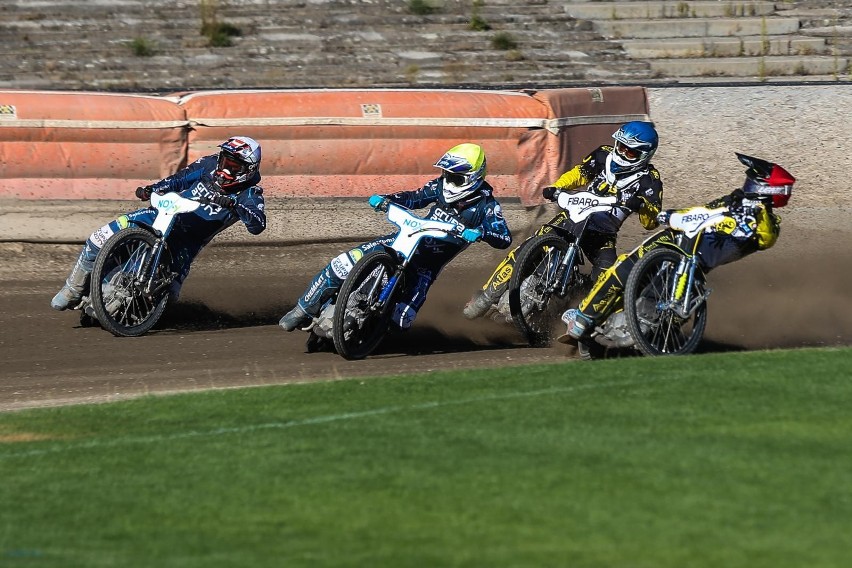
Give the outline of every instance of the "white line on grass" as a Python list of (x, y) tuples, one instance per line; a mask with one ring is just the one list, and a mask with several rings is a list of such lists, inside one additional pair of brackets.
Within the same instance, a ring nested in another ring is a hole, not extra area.
[(566, 387), (555, 387), (532, 391), (516, 391), (455, 400), (435, 401), (407, 406), (392, 406), (363, 411), (329, 415), (285, 422), (276, 422), (229, 428), (220, 428), (204, 431), (189, 431), (166, 435), (130, 437), (107, 440), (94, 440), (87, 442), (6, 454), (0, 453), (0, 460), (14, 458), (34, 457), (77, 450), (107, 448), (135, 444), (159, 443), (198, 437), (213, 437), (231, 434), (239, 434), (271, 429), (286, 429), (369, 417), (388, 414), (471, 404), (481, 402), (566, 393), (604, 388), (636, 386), (666, 380), (675, 380), (676, 376), (650, 378), (639, 381), (596, 383)]

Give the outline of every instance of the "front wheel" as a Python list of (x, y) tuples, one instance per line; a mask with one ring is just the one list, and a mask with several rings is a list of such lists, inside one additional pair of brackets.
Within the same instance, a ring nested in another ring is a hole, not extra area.
[[(383, 290), (389, 285), (391, 277), (395, 274), (397, 264), (390, 254), (382, 250), (372, 252), (363, 257), (352, 269), (341, 287), (335, 305), (332, 335), (336, 352), (346, 359), (362, 359), (371, 353), (383, 339), (388, 329), (394, 301), (394, 297), (387, 297), (383, 302), (379, 301)], [(395, 290), (401, 290), (405, 282), (398, 282)], [(405, 278), (402, 273), (398, 278)]]
[(695, 350), (702, 339), (706, 325), (707, 307), (703, 290), (703, 277), (697, 275), (689, 293), (698, 303), (685, 314), (679, 309), (680, 303), (670, 304), (670, 294), (676, 285), (677, 269), (683, 256), (673, 249), (658, 248), (646, 254), (635, 264), (628, 277), (625, 289), (625, 313), (630, 331), (636, 346), (642, 353), (649, 356), (690, 354)]
[[(557, 293), (561, 285), (560, 266), (570, 246), (564, 238), (554, 234), (545, 234), (533, 238), (523, 245), (518, 255), (509, 285), (509, 305), (514, 324), (532, 346), (545, 346), (550, 343), (553, 326), (571, 298), (560, 298)], [(569, 278), (574, 276), (574, 267), (567, 267)]]
[(117, 336), (140, 336), (149, 331), (157, 322), (165, 309), (168, 299), (168, 286), (170, 275), (171, 257), (167, 248), (163, 250), (155, 275), (151, 294), (146, 291), (147, 275), (141, 273), (149, 261), (157, 239), (150, 232), (137, 228), (129, 228), (116, 233), (104, 245), (97, 256), (91, 278), (91, 301), (96, 316), (102, 328)]

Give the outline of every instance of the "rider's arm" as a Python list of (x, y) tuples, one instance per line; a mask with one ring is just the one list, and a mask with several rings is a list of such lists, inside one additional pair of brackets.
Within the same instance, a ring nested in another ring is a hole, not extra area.
[(236, 197), (236, 203), (233, 210), (244, 224), (249, 233), (256, 235), (264, 231), (266, 227), (266, 217), (264, 209), (264, 201), (262, 187), (254, 186), (239, 193)]
[(640, 201), (638, 210), (640, 222), (645, 229), (651, 230), (657, 228), (659, 224), (657, 220), (657, 216), (662, 209), (662, 202), (663, 188), (658, 171), (652, 167), (647, 175), (640, 180), (639, 188), (636, 194)]
[(486, 207), (486, 214), (481, 226), (483, 233), (482, 239), (491, 246), (498, 249), (506, 249), (511, 245), (512, 239), (510, 230), (503, 216), (502, 209), (498, 201), (490, 197)]
[(201, 158), (184, 168), (154, 184), (149, 187), (158, 193), (176, 192), (179, 193), (191, 187), (198, 182), (204, 173), (208, 171), (212, 171), (215, 167), (217, 159), (217, 155), (213, 155)]
[(756, 234), (758, 250), (764, 250), (773, 246), (777, 240), (780, 233), (781, 218), (769, 211), (763, 206), (755, 207), (754, 213), (756, 222), (755, 234)]
[(403, 191), (391, 194), (385, 196), (392, 202), (408, 209), (414, 210), (424, 208), (438, 200), (439, 190), (438, 180), (431, 180), (420, 189), (409, 191)]

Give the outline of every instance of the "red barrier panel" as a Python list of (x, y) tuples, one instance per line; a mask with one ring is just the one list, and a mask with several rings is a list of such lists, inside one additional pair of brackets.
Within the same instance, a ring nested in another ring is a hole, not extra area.
[(168, 175), (185, 164), (187, 124), (183, 110), (172, 100), (160, 97), (114, 94), (54, 92), (0, 91), (0, 193), (3, 197), (57, 199), (96, 199), (121, 198), (131, 195), (136, 186)]

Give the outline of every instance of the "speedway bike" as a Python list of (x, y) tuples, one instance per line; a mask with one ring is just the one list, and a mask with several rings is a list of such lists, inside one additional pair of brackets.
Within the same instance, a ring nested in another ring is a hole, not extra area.
[(364, 255), (349, 272), (336, 297), (326, 303), (310, 328), (311, 336), (308, 341), (308, 351), (316, 350), (330, 338), (333, 342), (334, 350), (345, 359), (363, 359), (375, 350), (393, 326), (392, 317), (398, 300), (418, 279), (408, 271), (411, 260), (422, 245), (431, 239), (473, 242), (482, 235), (478, 230), (465, 228), (456, 223), (426, 219), (416, 216), (408, 209), (392, 203), (386, 203), (387, 219), (400, 229), (391, 243)]
[(609, 211), (617, 202), (617, 196), (603, 196), (581, 190), (577, 191), (558, 191), (555, 195), (556, 201), (564, 213), (562, 222), (547, 224), (548, 230), (524, 243), (518, 252), (514, 270), (508, 286), (508, 299), (512, 321), (530, 345), (540, 347), (550, 344), (553, 327), (562, 312), (572, 301), (577, 302), (590, 284), (590, 277), (580, 269), (586, 263), (581, 247), (589, 218), (593, 213)]
[(690, 354), (695, 351), (703, 337), (707, 322), (707, 300), (712, 290), (707, 286), (706, 275), (700, 264), (698, 252), (704, 238), (720, 224), (730, 222), (727, 208), (709, 209), (703, 206), (670, 213), (667, 222), (673, 239), (660, 242), (657, 246), (643, 255), (632, 268), (626, 282), (624, 292), (624, 309), (613, 314), (593, 331), (590, 340), (586, 340), (578, 346), (582, 358), (596, 358), (602, 355), (607, 347), (632, 348), (647, 356)]
[(132, 226), (119, 230), (106, 241), (96, 257), (92, 274), (90, 296), (83, 299), (81, 322), (85, 325), (99, 325), (116, 336), (125, 337), (141, 336), (149, 331), (161, 317), (168, 303), (170, 286), (178, 276), (168, 238), (178, 216), (195, 210), (204, 203), (185, 198), (176, 193), (159, 194), (155, 192), (151, 196), (151, 207), (158, 213), (150, 225), (135, 220)]

